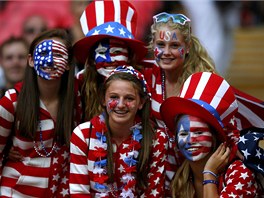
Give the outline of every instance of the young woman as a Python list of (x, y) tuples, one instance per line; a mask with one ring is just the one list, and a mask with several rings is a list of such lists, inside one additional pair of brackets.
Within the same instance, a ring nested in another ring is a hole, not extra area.
[[(74, 46), (74, 54), (78, 62), (84, 65), (84, 69), (77, 74), (77, 78), (79, 80), (84, 109), (84, 120), (88, 121), (94, 116), (102, 112), (102, 108), (100, 105), (100, 101), (98, 97), (98, 92), (104, 81), (105, 77), (118, 66), (127, 65), (134, 65), (146, 56), (147, 50), (144, 43), (134, 38), (136, 30), (137, 18), (137, 13), (134, 7), (127, 1), (122, 0), (122, 1), (117, 0), (101, 1), (96, 0), (88, 4), (81, 17), (81, 24), (85, 37), (77, 42)], [(104, 7), (110, 9), (103, 9)]]
[[(63, 30), (59, 29), (55, 29), (41, 33), (31, 44), (29, 53), (25, 79), (22, 84), (15, 85), (15, 89), (8, 90), (5, 95), (0, 101), (0, 126), (1, 130), (0, 137), (1, 140), (0, 149), (1, 162), (3, 159), (3, 150), (9, 145), (6, 145), (9, 135), (13, 142), (13, 149), (23, 157), (21, 161), (6, 160), (5, 165), (1, 164), (1, 169), (0, 192), (1, 196), (8, 197), (63, 197), (68, 196), (69, 146), (70, 138), (72, 130), (79, 122), (77, 109), (74, 110), (75, 105), (74, 94), (74, 68), (72, 65), (71, 43), (68, 34)], [(73, 115), (76, 111), (76, 117)]]
[(241, 160), (236, 157), (237, 146), (236, 145), (236, 134), (238, 133), (234, 116), (238, 109), (238, 105), (232, 89), (226, 81), (218, 75), (207, 72), (200, 72), (190, 76), (184, 84), (179, 96), (166, 99), (161, 106), (161, 114), (163, 119), (170, 130), (175, 132), (177, 145), (185, 160), (181, 166), (177, 171), (172, 182), (172, 197), (204, 198), (215, 197), (258, 197), (259, 189), (253, 172), (245, 166)]
[[(152, 71), (145, 72), (146, 79), (151, 79), (152, 82), (148, 82), (151, 86), (152, 102), (151, 107), (153, 116), (159, 126), (165, 129), (170, 141), (169, 144), (168, 164), (166, 168), (166, 185), (169, 189), (170, 182), (174, 174), (176, 169), (182, 162), (182, 158), (179, 151), (173, 151), (176, 147), (174, 134), (167, 129), (160, 115), (160, 106), (165, 99), (174, 96), (178, 96), (181, 87), (184, 81), (193, 73), (202, 71), (215, 72), (215, 67), (213, 61), (199, 41), (191, 32), (191, 20), (182, 14), (171, 14), (163, 12), (153, 16), (153, 23), (151, 27), (151, 40), (149, 44), (149, 48), (153, 53), (156, 62), (153, 66)], [(175, 152), (179, 153), (175, 156)]]
[(71, 197), (79, 197), (83, 196), (94, 197), (138, 197), (142, 195), (146, 197), (164, 197), (164, 175), (167, 147), (167, 139), (165, 133), (160, 130), (154, 131), (153, 127), (149, 118), (150, 98), (146, 82), (142, 74), (130, 67), (121, 66), (116, 68), (106, 80), (103, 89), (102, 103), (104, 107), (103, 113), (80, 125), (74, 131), (71, 140), (71, 159), (70, 182), (70, 191)]

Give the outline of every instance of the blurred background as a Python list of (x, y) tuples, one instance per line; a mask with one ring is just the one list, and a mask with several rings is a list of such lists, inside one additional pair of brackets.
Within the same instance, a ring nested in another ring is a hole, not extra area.
[[(149, 40), (150, 27), (152, 23), (152, 16), (160, 12), (179, 13), (186, 14), (192, 21), (192, 31), (200, 40), (214, 60), (218, 71), (229, 83), (238, 89), (259, 99), (264, 100), (264, 1), (225, 1), (203, 0), (162, 1), (155, 0), (130, 0), (138, 12), (138, 28), (136, 37), (141, 40), (147, 43)], [(17, 37), (22, 36), (30, 43), (38, 33), (49, 28), (65, 28), (71, 36), (73, 44), (84, 36), (81, 30), (79, 19), (83, 11), (90, 1), (86, 0), (79, 1), (75, 0), (49, 1), (32, 0), (30, 1), (0, 1), (0, 45), (12, 36)], [(0, 77), (0, 85), (5, 83), (3, 77)], [(2, 71), (0, 66), (0, 76)]]

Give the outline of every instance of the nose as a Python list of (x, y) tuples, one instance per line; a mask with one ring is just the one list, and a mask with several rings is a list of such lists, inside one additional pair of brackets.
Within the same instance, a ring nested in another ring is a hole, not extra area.
[(165, 56), (168, 55), (166, 56), (170, 55), (170, 49), (168, 45), (167, 44), (164, 48), (163, 56), (164, 54)]
[(127, 105), (125, 105), (125, 100), (122, 98), (121, 97), (117, 105), (118, 108), (123, 108)]

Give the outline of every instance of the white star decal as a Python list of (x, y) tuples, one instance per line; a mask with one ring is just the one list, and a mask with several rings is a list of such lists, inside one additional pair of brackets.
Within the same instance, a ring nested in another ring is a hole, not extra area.
[(159, 144), (158, 140), (154, 140), (156, 141), (153, 141), (152, 146), (155, 147), (158, 145), (159, 145)]
[(232, 183), (233, 179), (228, 179), (227, 184), (228, 184)]
[(163, 132), (159, 133), (161, 134), (161, 137), (166, 138), (166, 134)]
[(61, 193), (63, 197), (64, 197), (69, 194), (68, 191), (68, 189), (64, 189), (64, 187), (60, 193), (60, 195)]
[(99, 51), (103, 52), (102, 51), (106, 52), (107, 50), (107, 48), (103, 46), (102, 45), (100, 42), (98, 46), (95, 50), (96, 54), (95, 59), (99, 58), (97, 57), (103, 57), (101, 58), (106, 59), (105, 53), (102, 53), (103, 54), (99, 53)]
[(125, 152), (124, 154), (120, 154), (120, 158), (123, 160), (127, 157)]
[(56, 157), (54, 157), (53, 162), (53, 164), (58, 163), (58, 158)]
[(235, 185), (235, 189), (237, 190), (239, 190), (237, 189), (242, 190), (242, 188), (244, 185), (245, 184), (241, 184), (239, 181), (239, 183)]
[(163, 173), (164, 169), (164, 166), (160, 167), (158, 167), (158, 171), (157, 172)]
[(159, 184), (160, 178), (158, 176), (155, 181), (154, 179), (154, 181), (155, 185)]
[(93, 34), (91, 35), (98, 35), (100, 31), (101, 30), (95, 30)]
[(235, 175), (235, 173), (239, 170), (234, 170), (230, 175), (230, 176)]
[(120, 34), (121, 35), (125, 36), (125, 32), (122, 27), (120, 30), (119, 28)]
[(53, 185), (51, 189), (52, 193), (55, 193), (57, 189), (57, 186)]
[(247, 159), (248, 156), (252, 154), (248, 153), (247, 148), (246, 150), (242, 150), (243, 153), (246, 159)]
[(60, 177), (59, 174), (55, 174), (57, 175), (53, 175), (53, 180), (58, 181)]
[(155, 189), (153, 190), (151, 190), (151, 195), (153, 195), (155, 197), (159, 194), (157, 190)]
[(62, 179), (62, 182), (61, 183), (67, 184), (68, 179), (69, 180), (65, 175)]
[(243, 173), (242, 172), (240, 178), (243, 178), (244, 180), (248, 177), (249, 177), (247, 172)]
[(152, 154), (156, 157), (157, 157), (162, 153), (158, 150), (154, 153)]
[(157, 161), (155, 161), (151, 164), (150, 168), (151, 166), (151, 168), (156, 167)]
[(113, 28), (112, 26), (111, 28), (110, 23), (107, 28), (103, 28), (106, 30), (106, 33), (110, 33), (109, 32), (113, 33), (114, 26)]
[(236, 198), (236, 196), (233, 192), (230, 194), (227, 195), (230, 197)]
[(247, 184), (247, 188), (250, 188), (252, 185), (253, 184), (252, 181), (249, 181)]
[(124, 142), (123, 146), (123, 150), (124, 149), (128, 148), (129, 144), (125, 144)]
[(119, 173), (125, 172), (124, 168), (121, 164), (120, 167), (117, 169), (121, 172)]
[(239, 141), (244, 143), (245, 145), (245, 142), (249, 139), (247, 139), (243, 136), (239, 138)]
[(64, 159), (68, 158), (69, 157), (69, 153), (66, 151), (64, 151), (64, 153), (62, 155)]

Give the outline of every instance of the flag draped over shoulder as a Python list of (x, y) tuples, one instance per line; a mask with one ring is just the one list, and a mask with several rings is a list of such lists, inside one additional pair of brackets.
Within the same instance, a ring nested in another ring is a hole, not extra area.
[(239, 108), (238, 107), (238, 112), (236, 116), (237, 123), (240, 130), (247, 128), (252, 127), (264, 128), (264, 101), (262, 101), (237, 89), (233, 87), (232, 87), (237, 99)]

